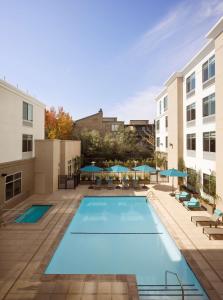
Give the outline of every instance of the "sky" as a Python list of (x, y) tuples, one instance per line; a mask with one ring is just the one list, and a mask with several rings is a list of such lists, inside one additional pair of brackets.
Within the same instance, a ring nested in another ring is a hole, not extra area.
[(102, 107), (105, 116), (117, 116), (119, 120), (146, 119), (153, 121), (156, 108), (154, 98), (162, 88), (164, 83), (173, 72), (180, 70), (207, 41), (205, 35), (223, 14), (223, 0), (217, 0), (71, 0), (0, 0), (0, 26), (1, 30), (0, 45), (0, 79), (5, 78), (9, 82), (37, 98), (49, 107), (63, 106), (65, 111), (69, 112), (75, 120), (95, 113)]

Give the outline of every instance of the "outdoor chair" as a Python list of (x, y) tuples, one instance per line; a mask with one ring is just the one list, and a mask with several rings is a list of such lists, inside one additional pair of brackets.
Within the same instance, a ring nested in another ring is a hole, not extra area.
[(140, 188), (140, 185), (138, 180), (134, 180), (133, 183), (133, 188), (137, 190), (141, 189)]
[(125, 189), (129, 189), (129, 185), (126, 180), (123, 180), (122, 183), (122, 188)]
[(203, 229), (203, 233), (207, 235), (209, 237), (209, 241), (210, 240), (212, 236), (217, 236), (223, 238), (223, 228), (214, 228), (204, 227)]
[(217, 209), (216, 208), (212, 216), (192, 216), (191, 219), (192, 222), (195, 222), (196, 226), (197, 226), (198, 223), (204, 223), (209, 226), (212, 227), (212, 225), (216, 227), (221, 223), (222, 223), (220, 219), (223, 217), (223, 212), (221, 210)]
[(188, 201), (183, 201), (183, 206), (184, 204), (185, 208), (189, 210), (198, 209), (201, 207), (199, 200), (193, 197)]
[(175, 194), (175, 198), (180, 202), (184, 201), (188, 201), (190, 197), (190, 194), (188, 192), (182, 191), (184, 192), (177, 193)]
[(96, 181), (96, 186), (95, 184), (94, 189), (101, 189), (102, 185), (101, 179), (99, 178), (97, 178)]
[(113, 180), (111, 179), (108, 180), (107, 189), (114, 189), (115, 187), (113, 183)]

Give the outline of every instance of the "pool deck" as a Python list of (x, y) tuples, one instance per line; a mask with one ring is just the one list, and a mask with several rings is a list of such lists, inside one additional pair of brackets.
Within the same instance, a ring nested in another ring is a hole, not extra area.
[(149, 191), (117, 190), (90, 190), (85, 186), (80, 186), (75, 190), (62, 190), (50, 195), (33, 195), (18, 205), (15, 209), (24, 209), (34, 204), (55, 204), (37, 224), (13, 224), (9, 222), (16, 216), (15, 210), (5, 213), (6, 226), (0, 228), (0, 299), (39, 299), (43, 300), (47, 299), (86, 300), (96, 299), (107, 300), (134, 300), (138, 298), (135, 276), (128, 275), (43, 275), (44, 271), (68, 225), (79, 205), (80, 199), (86, 195), (130, 195), (140, 196), (149, 194), (153, 206), (195, 273), (211, 299), (223, 299), (223, 240), (209, 240), (202, 232), (202, 227), (197, 227), (190, 220), (191, 215), (207, 215), (205, 211), (189, 212), (163, 189), (152, 185)]

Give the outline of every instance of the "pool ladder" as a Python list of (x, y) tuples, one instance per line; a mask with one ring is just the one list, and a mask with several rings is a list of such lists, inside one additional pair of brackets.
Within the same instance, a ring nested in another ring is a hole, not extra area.
[[(165, 272), (165, 284), (150, 285), (150, 284), (137, 285), (138, 289), (139, 299), (143, 300), (150, 299), (180, 299), (184, 300), (188, 299), (193, 299), (193, 297), (196, 297), (196, 299), (202, 299), (203, 294), (201, 293), (200, 292), (198, 288), (196, 288), (195, 284), (183, 284), (179, 278), (178, 274), (174, 272), (167, 270)], [(176, 277), (177, 281), (178, 284), (168, 284), (168, 275), (172, 275)]]

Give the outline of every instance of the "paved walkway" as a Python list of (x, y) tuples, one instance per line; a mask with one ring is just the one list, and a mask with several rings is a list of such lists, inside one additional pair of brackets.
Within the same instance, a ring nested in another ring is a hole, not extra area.
[[(15, 208), (24, 209), (35, 203), (51, 203), (55, 206), (36, 224), (8, 224), (0, 230), (0, 299), (67, 299), (89, 300), (93, 299), (114, 300), (125, 299), (134, 300), (138, 299), (135, 276), (113, 275), (108, 276), (88, 275), (43, 275), (45, 269), (62, 236), (79, 205), (80, 198), (84, 195), (144, 195), (149, 192), (140, 192), (116, 190), (89, 190), (83, 185), (74, 190), (60, 191), (50, 195), (34, 195)], [(152, 204), (186, 258), (193, 270), (208, 293), (210, 299), (223, 299), (223, 241), (217, 240), (209, 240), (202, 232), (202, 228), (194, 225), (190, 220), (191, 215), (206, 214), (206, 212), (189, 212), (179, 203), (165, 192), (155, 188), (150, 189), (154, 192), (154, 197), (150, 194)], [(7, 222), (15, 218), (15, 212), (11, 212), (4, 215)]]

